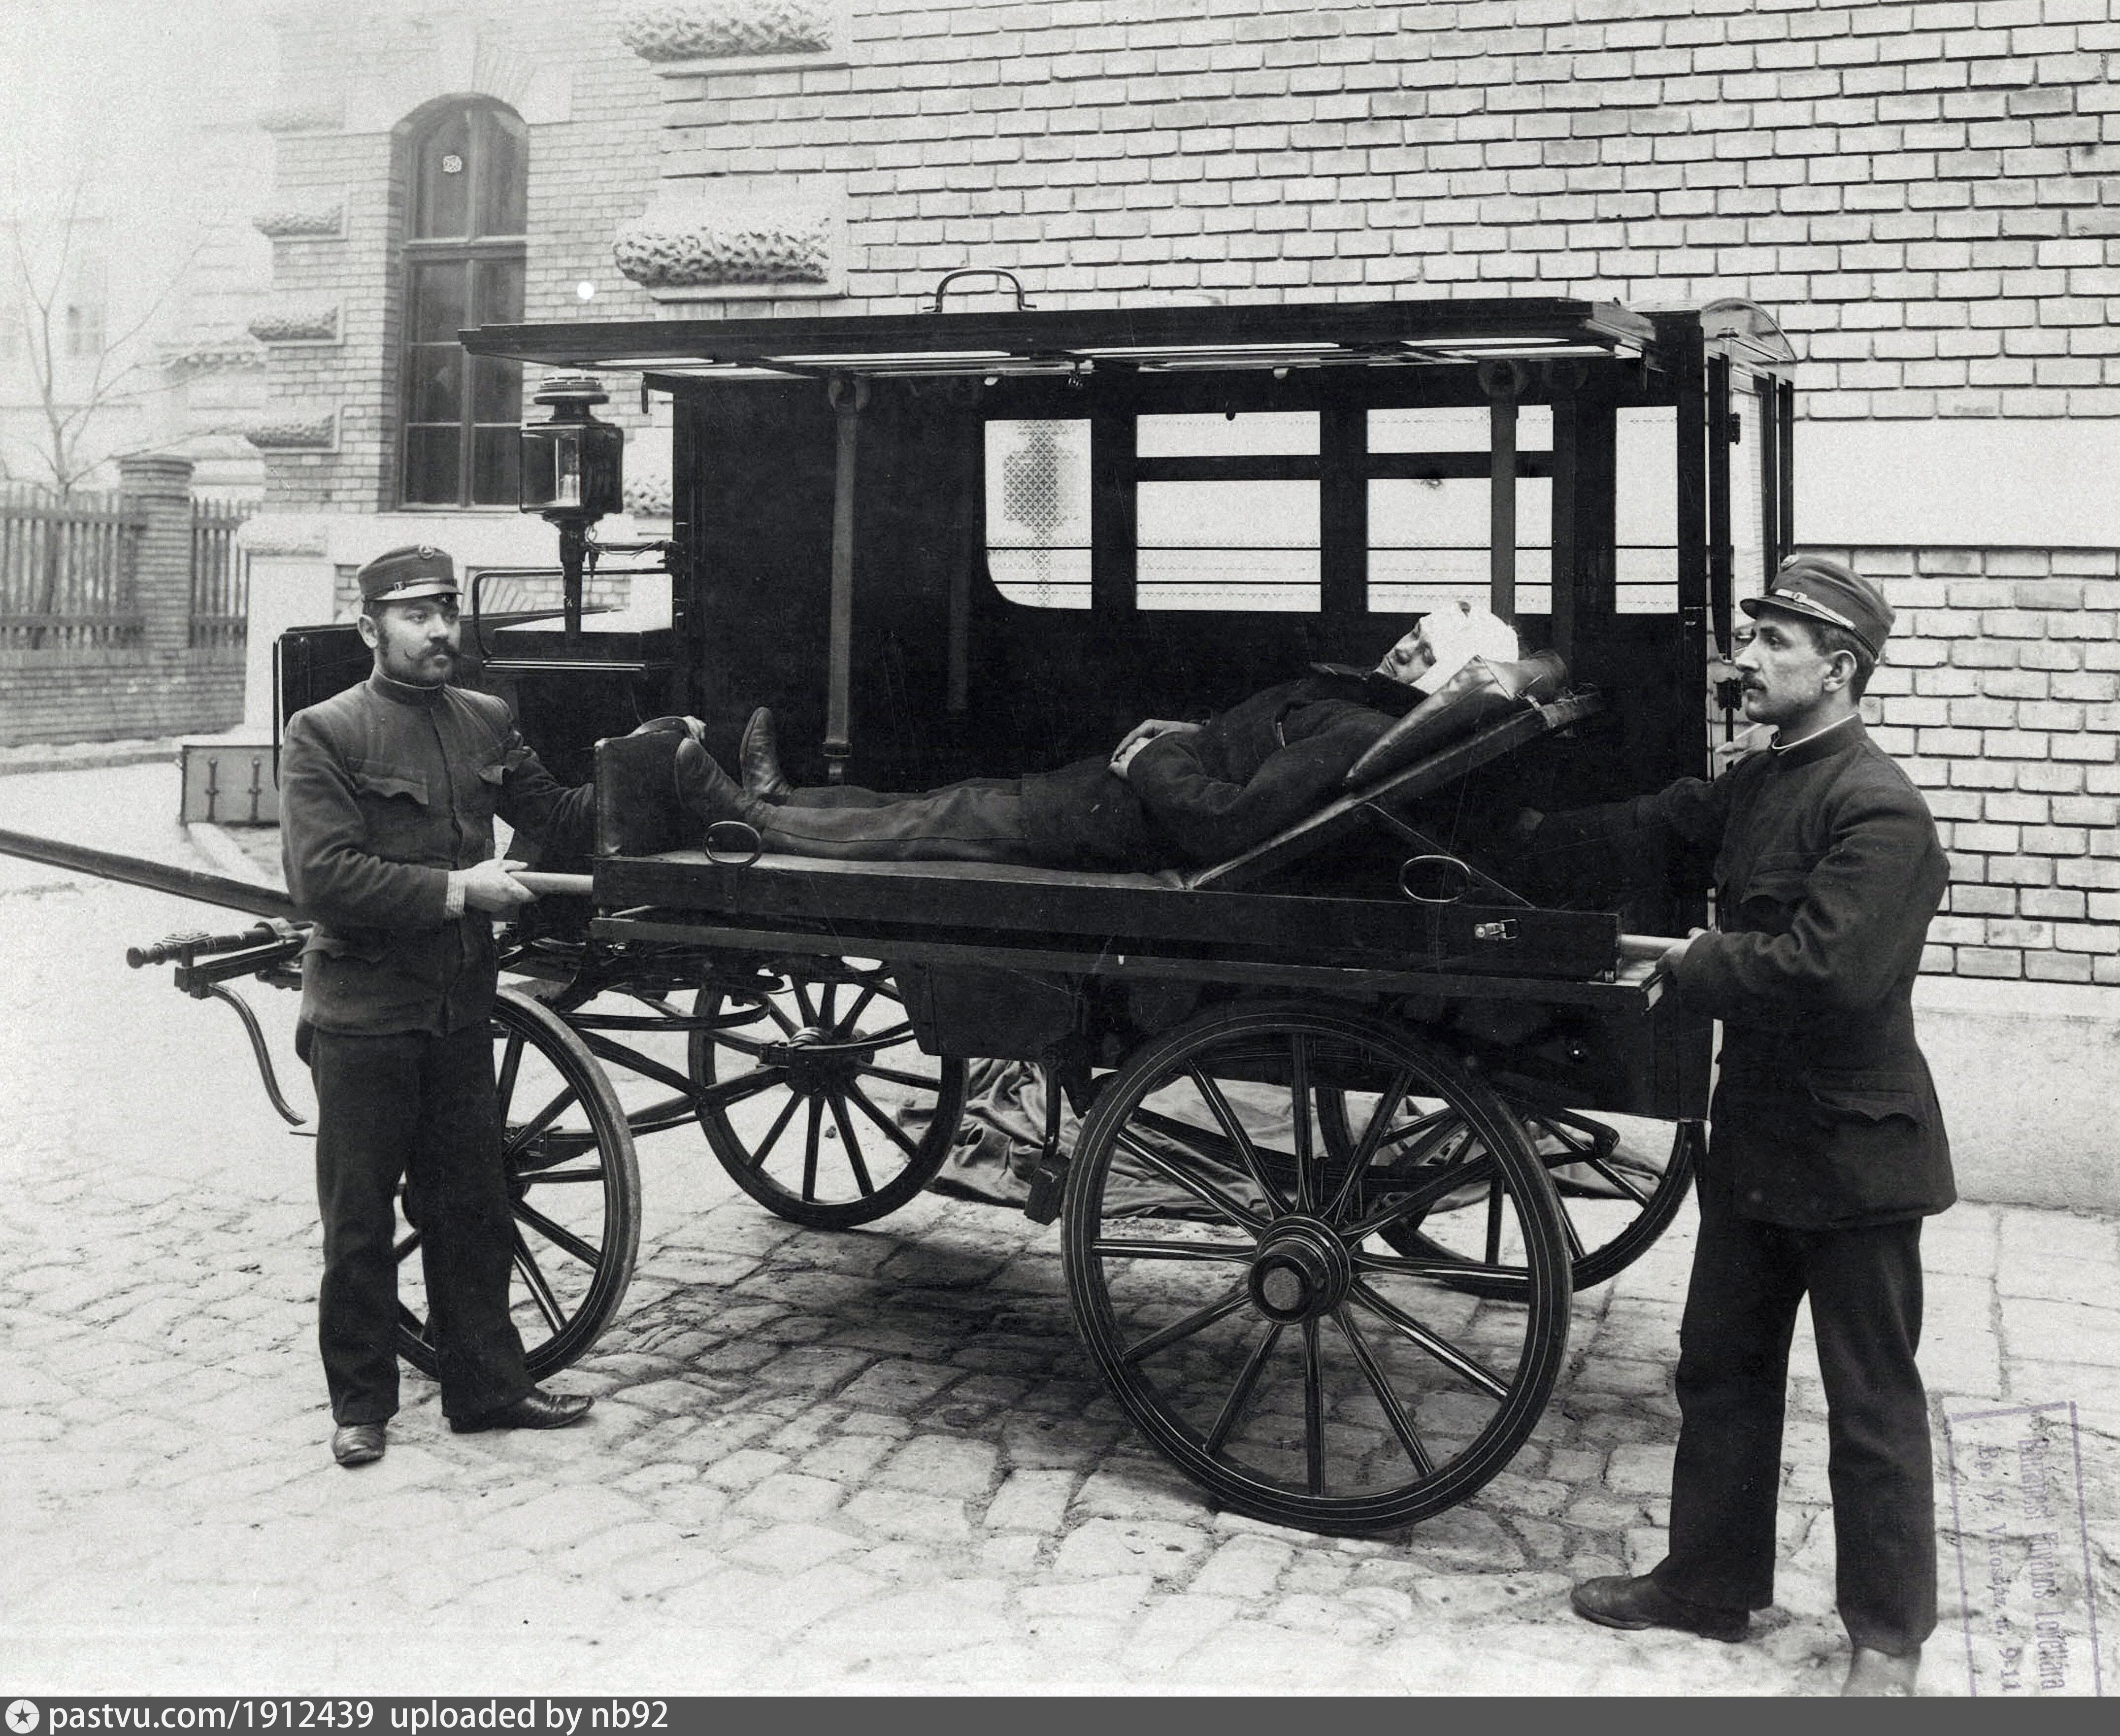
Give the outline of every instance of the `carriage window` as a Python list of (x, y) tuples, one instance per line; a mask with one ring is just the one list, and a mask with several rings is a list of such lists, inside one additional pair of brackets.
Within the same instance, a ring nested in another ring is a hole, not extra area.
[(1091, 600), (1090, 477), (1091, 426), (1087, 420), (989, 421), (985, 426), (986, 530), (989, 570), (998, 590), (1010, 602), (1035, 607), (1087, 610)]
[(1676, 412), (1673, 407), (1620, 407), (1616, 412), (1616, 579), (1617, 612), (1624, 614), (1670, 614), (1677, 609), (1676, 490)]
[[(1316, 412), (1143, 415), (1137, 424), (1137, 453), (1146, 472), (1137, 485), (1137, 603), (1144, 610), (1313, 612), (1320, 607), (1320, 486), (1314, 474), (1321, 433)], [(1290, 470), (1309, 470), (1310, 476), (1261, 476), (1254, 462), (1241, 477), (1216, 477), (1215, 459), (1267, 460), (1291, 458)], [(1155, 477), (1151, 468), (1157, 459), (1199, 460), (1198, 473), (1179, 477)]]
[(518, 323), (523, 316), (527, 216), (527, 130), (515, 114), (493, 103), (477, 103), (443, 110), (425, 123), (412, 139), (409, 161), (411, 219), (404, 248), (401, 500), (407, 505), (510, 505), (517, 502), (518, 426), (522, 412), (522, 365), (518, 361), (468, 355), (457, 337), (464, 325)]
[(1760, 594), (1769, 575), (1767, 551), (1773, 544), (1765, 520), (1761, 458), (1770, 438), (1771, 422), (1755, 380), (1733, 370), (1730, 405), (1737, 419), (1739, 438), (1730, 456), (1731, 533), (1734, 597)]
[[(1489, 412), (1484, 405), (1370, 410), (1367, 418), (1371, 454), (1425, 454), (1477, 463), (1439, 463), (1437, 476), (1372, 477), (1369, 486), (1369, 609), (1381, 613), (1411, 613), (1461, 599), (1485, 606), (1490, 595), (1490, 488), (1484, 463), (1491, 441)], [(1550, 612), (1551, 484), (1550, 477), (1519, 477), (1517, 486), (1517, 608), (1523, 615)], [(1553, 443), (1550, 407), (1526, 403), (1518, 412), (1518, 454), (1550, 454)]]

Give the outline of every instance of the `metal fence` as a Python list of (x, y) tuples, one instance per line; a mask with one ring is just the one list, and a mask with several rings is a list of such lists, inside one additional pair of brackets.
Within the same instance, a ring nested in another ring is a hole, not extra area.
[(77, 494), (63, 499), (16, 485), (0, 485), (0, 649), (73, 649), (135, 646), (145, 631), (137, 587), (137, 549), (146, 517), (116, 494)]
[(194, 646), (240, 646), (246, 639), (249, 561), (237, 539), (240, 526), (255, 509), (249, 502), (198, 499), (193, 503), (189, 643)]

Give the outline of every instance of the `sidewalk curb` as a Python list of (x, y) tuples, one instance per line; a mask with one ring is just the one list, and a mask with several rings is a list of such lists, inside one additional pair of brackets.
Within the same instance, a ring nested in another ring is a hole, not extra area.
[[(0, 748), (0, 777), (107, 769), (160, 761), (174, 762), (182, 756), (179, 744), (174, 739), (144, 740), (86, 745), (78, 753), (64, 748), (33, 747)], [(31, 759), (32, 752), (44, 756)]]

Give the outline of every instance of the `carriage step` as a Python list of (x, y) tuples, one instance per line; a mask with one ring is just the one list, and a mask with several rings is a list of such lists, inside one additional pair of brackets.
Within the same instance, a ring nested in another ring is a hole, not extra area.
[(1040, 1157), (1033, 1169), (1024, 1213), (1032, 1222), (1048, 1226), (1056, 1220), (1061, 1210), (1067, 1170), (1067, 1158), (1054, 1154)]

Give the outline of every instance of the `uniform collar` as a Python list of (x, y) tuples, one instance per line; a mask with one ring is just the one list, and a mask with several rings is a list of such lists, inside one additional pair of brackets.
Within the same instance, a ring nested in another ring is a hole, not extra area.
[(367, 685), (378, 696), (401, 705), (430, 707), (441, 704), (445, 686), (429, 687), (401, 682), (383, 674), (379, 669), (372, 669)]
[(1852, 713), (1793, 742), (1783, 743), (1778, 738), (1769, 745), (1769, 754), (1777, 763), (1790, 766), (1808, 764), (1855, 745), (1867, 738), (1859, 713)]
[(1383, 675), (1373, 668), (1363, 668), (1346, 664), (1313, 663), (1309, 666), (1316, 676), (1344, 682), (1360, 690), (1360, 703), (1395, 717), (1408, 712), (1424, 698), (1420, 691)]

